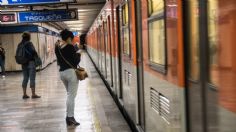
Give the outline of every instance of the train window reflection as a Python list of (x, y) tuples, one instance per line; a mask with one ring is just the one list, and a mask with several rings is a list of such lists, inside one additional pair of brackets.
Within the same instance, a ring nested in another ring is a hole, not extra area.
[(128, 12), (129, 14), (128, 9), (128, 4), (126, 3), (122, 8), (123, 19), (122, 23), (123, 21), (123, 25), (127, 25), (129, 20), (129, 16)]
[(164, 0), (148, 0), (149, 14), (149, 16), (155, 15), (159, 13), (164, 11)]
[[(165, 36), (165, 26), (164, 7), (164, 0), (149, 0), (148, 2), (148, 6), (149, 16), (148, 20), (149, 46), (149, 61), (152, 62), (150, 63), (155, 65), (162, 71), (163, 71), (166, 65), (166, 55)], [(162, 67), (159, 67), (160, 66)]]
[(123, 53), (127, 55), (130, 55), (130, 45), (129, 30), (129, 16), (128, 3), (126, 3), (122, 8), (122, 15), (123, 13), (122, 20), (122, 25), (123, 23), (122, 28), (122, 33)]
[(208, 120), (207, 124), (209, 131), (228, 132), (236, 132), (236, 85), (235, 81), (236, 75), (236, 59), (235, 48), (236, 50), (235, 43), (236, 39), (235, 35), (236, 19), (236, 0), (229, 0), (225, 1), (221, 0), (207, 0), (208, 39), (208, 58), (209, 78), (207, 81), (215, 86), (216, 86), (217, 90), (208, 90), (207, 104), (208, 106), (207, 110), (208, 116)]
[(150, 57), (150, 61), (161, 65), (165, 65), (165, 32), (164, 19), (162, 19), (157, 21), (151, 22), (149, 24), (149, 45)]
[(123, 41), (124, 45), (124, 49), (123, 49), (125, 54), (129, 54), (128, 55), (130, 54), (130, 50), (129, 37), (129, 32), (128, 28), (125, 28), (124, 31)]
[(218, 83), (219, 72), (218, 68), (218, 53), (219, 49), (218, 40), (218, 24), (217, 26), (218, 19), (217, 14), (218, 16), (218, 1), (216, 0), (209, 0), (208, 5), (208, 33), (209, 49), (208, 54), (209, 52), (209, 82), (216, 86), (220, 85)]
[(188, 59), (189, 65), (189, 76), (191, 79), (196, 81), (199, 80), (199, 20), (198, 3), (197, 1), (193, 1), (189, 3), (191, 5), (189, 5), (190, 7), (188, 12), (189, 20), (189, 56), (189, 61)]

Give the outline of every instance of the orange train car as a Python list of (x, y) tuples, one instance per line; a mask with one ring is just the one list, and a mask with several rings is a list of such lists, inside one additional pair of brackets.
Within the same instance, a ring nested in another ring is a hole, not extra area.
[(107, 85), (110, 92), (134, 131), (157, 132), (232, 132), (236, 132), (236, 84), (233, 78), (236, 76), (235, 67), (236, 62), (235, 55), (233, 51), (236, 50), (234, 34), (236, 30), (236, 0), (230, 0), (225, 1), (221, 0), (141, 0), (137, 1), (133, 0), (109, 0), (106, 4), (91, 27), (87, 35), (87, 50), (90, 56), (101, 76)]

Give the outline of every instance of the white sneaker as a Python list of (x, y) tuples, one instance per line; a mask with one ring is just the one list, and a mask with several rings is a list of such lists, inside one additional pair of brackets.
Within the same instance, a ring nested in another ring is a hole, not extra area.
[(5, 75), (3, 75), (2, 78), (5, 78)]

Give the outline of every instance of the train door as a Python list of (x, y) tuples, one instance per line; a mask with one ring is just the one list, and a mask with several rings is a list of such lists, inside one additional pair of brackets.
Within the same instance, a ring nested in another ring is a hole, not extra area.
[(118, 77), (118, 89), (119, 87), (118, 94), (118, 99), (121, 100), (121, 104), (123, 101), (123, 88), (122, 73), (122, 59), (121, 44), (121, 40), (120, 42), (121, 34), (121, 28), (119, 27), (121, 27), (120, 23), (121, 25), (121, 21), (120, 19), (122, 16), (122, 14), (120, 10), (120, 9), (119, 5), (116, 9), (116, 19), (117, 25), (116, 23), (117, 33), (118, 38), (117, 36), (118, 41), (117, 39), (118, 43), (118, 69), (117, 73)]
[(103, 49), (102, 36), (102, 26), (100, 26), (99, 29), (99, 42), (100, 56), (100, 61), (99, 59), (100, 65), (100, 70), (103, 74)]
[(230, 0), (226, 1), (222, 0), (190, 0), (184, 2), (185, 22), (187, 26), (185, 29), (185, 37), (186, 67), (186, 82), (187, 120), (188, 132), (235, 132), (236, 130), (236, 85), (235, 81), (236, 73), (235, 71), (236, 67), (236, 56), (234, 53), (236, 49), (234, 42), (236, 41), (235, 37), (236, 21), (236, 8), (231, 8), (236, 6), (236, 0)]
[(137, 87), (137, 74), (136, 53), (136, 41), (135, 16), (134, 7), (135, 1), (126, 1), (122, 4), (121, 9), (122, 14), (121, 21), (121, 39), (122, 65), (122, 69), (123, 89), (123, 96), (124, 106), (127, 113), (127, 114), (133, 122), (137, 123), (138, 110)]
[[(112, 49), (111, 34), (111, 22), (110, 24), (111, 20), (110, 22), (110, 16), (108, 16), (108, 31), (107, 29), (108, 33), (108, 37), (109, 51), (109, 57), (110, 61), (109, 66), (110, 64), (110, 70), (109, 68), (110, 72), (110, 76), (109, 79), (110, 85), (113, 89), (113, 67), (112, 63), (113, 65), (112, 53)], [(115, 92), (115, 89), (112, 90)]]
[(96, 45), (97, 43), (97, 64), (95, 65), (97, 65), (100, 71), (100, 45), (99, 40), (100, 42), (99, 35), (99, 26), (96, 30), (96, 35), (97, 39), (95, 40), (97, 40)]
[(109, 16), (107, 20), (104, 24), (104, 31), (105, 37), (106, 53), (106, 79), (109, 85), (111, 86), (111, 81), (112, 83), (111, 77), (112, 76), (111, 73), (112, 75), (111, 71), (112, 73), (111, 68), (112, 70), (111, 65), (112, 67), (111, 62), (111, 44), (110, 39), (110, 35), (109, 31), (110, 33), (109, 26), (110, 26), (109, 21), (110, 23)]
[(108, 48), (107, 43), (107, 22), (103, 22), (103, 32), (102, 30), (103, 34), (102, 33), (103, 37), (102, 35), (103, 39), (103, 47), (104, 45), (103, 49), (104, 61), (104, 68), (103, 66), (104, 70), (103, 68), (104, 74), (103, 74), (106, 80), (107, 78), (107, 46)]
[(201, 88), (200, 73), (199, 75), (200, 70), (200, 66), (199, 64), (200, 59), (199, 54), (200, 56), (199, 49), (199, 2), (196, 0), (193, 0), (186, 2), (188, 12), (187, 17), (187, 23), (189, 23), (189, 27), (185, 29), (189, 29), (186, 34), (185, 34), (189, 41), (185, 43), (187, 44), (188, 42), (186, 53), (188, 58), (186, 58), (188, 66), (187, 67), (188, 70), (186, 71), (187, 75), (186, 77), (187, 87), (187, 99), (188, 118), (189, 122), (188, 127), (189, 125), (190, 132), (203, 132), (203, 128), (202, 127), (205, 123), (203, 120), (203, 113), (204, 115), (203, 106), (203, 98), (203, 93)]
[(106, 78), (106, 53), (105, 40), (104, 35), (105, 37), (104, 32), (104, 22), (101, 27), (101, 37), (100, 35), (101, 39), (101, 71), (102, 75)]

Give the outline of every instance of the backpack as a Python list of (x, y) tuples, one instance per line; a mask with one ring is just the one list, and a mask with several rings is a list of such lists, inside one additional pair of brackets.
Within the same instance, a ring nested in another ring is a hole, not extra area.
[(24, 64), (28, 63), (30, 59), (29, 56), (31, 56), (31, 54), (27, 49), (26, 47), (27, 43), (23, 43), (21, 42), (18, 46), (16, 52), (15, 59), (18, 64)]

